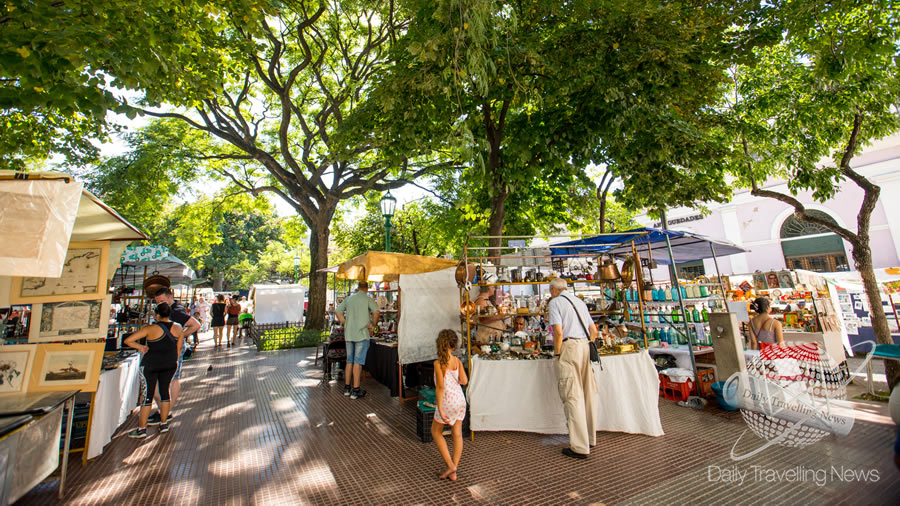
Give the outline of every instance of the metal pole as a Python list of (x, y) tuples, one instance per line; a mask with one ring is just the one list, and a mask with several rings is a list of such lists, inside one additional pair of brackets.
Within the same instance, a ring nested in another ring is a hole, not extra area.
[(385, 216), (385, 224), (386, 236), (385, 251), (390, 253), (391, 249), (390, 232), (392, 225), (390, 216)]
[(685, 333), (688, 343), (690, 360), (691, 358), (692, 371), (695, 377), (695, 386), (700, 393), (699, 378), (693, 348), (693, 342), (690, 335), (686, 314), (684, 299), (681, 294), (673, 252), (669, 236), (666, 232), (668, 229), (664, 209), (660, 208), (660, 213), (662, 229), (665, 239), (670, 261), (670, 278), (673, 286), (677, 290), (679, 303), (681, 311)]
[[(65, 408), (67, 409), (66, 420), (66, 427), (62, 461), (61, 466), (59, 486), (58, 497), (61, 500), (64, 496), (70, 447), (70, 443), (72, 432), (72, 427), (74, 411), (74, 401), (75, 395), (73, 394), (65, 403)], [(87, 452), (87, 447), (82, 451)]]
[(631, 244), (634, 257), (636, 264), (636, 275), (635, 282), (637, 286), (638, 298), (640, 313), (640, 320), (644, 343), (644, 348), (645, 350), (649, 348), (646, 329), (644, 311), (643, 289), (642, 270), (638, 253), (634, 241), (632, 241)]
[(722, 282), (722, 275), (719, 268), (717, 260), (717, 256), (715, 250), (714, 244), (710, 241), (710, 246), (718, 281), (720, 286), (722, 297), (722, 306), (724, 312), (728, 312), (726, 300), (726, 292), (724, 288), (724, 284)]

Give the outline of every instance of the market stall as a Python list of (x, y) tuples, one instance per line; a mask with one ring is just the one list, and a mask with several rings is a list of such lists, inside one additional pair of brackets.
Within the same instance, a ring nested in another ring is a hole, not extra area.
[[(476, 266), (462, 290), (463, 332), (470, 337), (470, 386), (468, 392), (472, 430), (516, 430), (547, 433), (565, 433), (566, 427), (557, 387), (550, 332), (546, 322), (547, 284), (555, 277), (566, 278), (571, 290), (585, 301), (601, 332), (601, 364), (593, 365), (598, 381), (596, 430), (620, 431), (658, 436), (663, 434), (658, 411), (659, 377), (646, 348), (660, 345), (660, 328), (672, 329), (672, 337), (696, 344), (707, 338), (705, 314), (700, 309), (702, 303), (706, 312), (724, 307), (720, 285), (710, 281), (681, 287), (676, 279), (668, 286), (648, 278), (655, 251), (669, 262), (711, 257), (745, 251), (731, 244), (692, 234), (651, 229), (639, 229), (595, 236), (555, 237), (569, 240), (549, 245), (543, 256), (537, 248), (522, 248), (521, 238), (501, 237), (501, 246), (480, 246), (479, 241), (489, 242), (490, 237), (469, 237), (465, 261)], [(470, 291), (492, 289), (496, 307), (488, 306), (485, 313), (470, 303)], [(483, 326), (499, 326), (490, 343), (472, 343), (473, 338)], [(515, 332), (504, 328), (513, 317), (526, 317), (527, 330)], [(688, 347), (689, 367), (693, 369), (693, 347)], [(526, 295), (511, 295), (516, 288), (519, 294), (525, 286)]]
[(369, 292), (379, 304), (381, 314), (378, 331), (372, 340), (364, 369), (380, 382), (391, 388), (391, 396), (397, 395), (404, 399), (404, 374), (409, 379), (416, 373), (404, 366), (435, 359), (436, 355), (434, 342), (438, 332), (444, 328), (455, 328), (458, 324), (457, 308), (458, 294), (454, 275), (457, 261), (432, 257), (371, 251), (340, 264), (336, 269), (330, 269), (337, 279), (377, 282), (380, 287), (370, 287)]
[[(97, 393), (105, 370), (114, 370), (127, 363), (127, 358), (114, 352), (103, 354), (111, 318), (108, 286), (127, 243), (147, 237), (68, 176), (55, 173), (38, 173), (15, 179), (3, 177), (7, 174), (0, 170), (0, 192), (12, 195), (0, 217), (0, 229), (17, 231), (17, 237), (2, 240), (16, 240), (21, 245), (27, 245), (33, 258), (53, 265), (49, 272), (45, 264), (26, 265), (8, 255), (20, 253), (0, 250), (0, 308), (10, 306), (9, 314), (26, 315), (27, 325), (17, 326), (18, 331), (8, 339), (15, 344), (0, 345), (0, 359), (14, 374), (16, 380), (4, 382), (0, 390), (0, 397), (80, 390), (71, 408), (67, 408), (65, 448), (82, 453), (85, 462), (92, 432), (93, 414), (113, 410), (130, 412), (137, 405), (134, 399), (125, 402)], [(52, 221), (70, 215), (73, 222), (67, 226), (53, 225)], [(137, 373), (129, 371), (124, 381), (137, 384)], [(59, 196), (71, 191), (75, 191), (75, 198)], [(52, 253), (62, 250), (61, 258), (50, 258)]]

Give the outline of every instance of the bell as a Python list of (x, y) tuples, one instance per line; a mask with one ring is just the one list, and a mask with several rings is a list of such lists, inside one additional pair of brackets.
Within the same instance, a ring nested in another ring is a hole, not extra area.
[(605, 281), (612, 281), (616, 280), (620, 278), (620, 274), (618, 268), (611, 258), (608, 258), (603, 261), (598, 269), (598, 276), (600, 280)]

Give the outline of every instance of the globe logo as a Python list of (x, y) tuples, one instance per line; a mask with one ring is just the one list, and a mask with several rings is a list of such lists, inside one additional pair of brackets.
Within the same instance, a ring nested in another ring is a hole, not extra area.
[[(817, 410), (826, 405), (832, 400), (846, 400), (846, 386), (845, 381), (849, 379), (849, 371), (841, 371), (833, 359), (815, 343), (786, 343), (786, 346), (769, 346), (762, 350), (759, 356), (747, 365), (748, 373), (752, 377), (773, 383), (786, 390), (807, 398), (813, 402)], [(792, 429), (793, 423), (788, 420), (763, 414), (746, 409), (741, 409), (741, 414), (751, 430), (762, 439), (783, 446), (801, 448), (817, 442), (830, 433), (801, 423)]]
[[(740, 409), (743, 418), (751, 431), (766, 442), (763, 446), (743, 455), (737, 456), (734, 451), (741, 437), (732, 448), (731, 459), (737, 461), (751, 457), (773, 445), (800, 448), (816, 443), (829, 434), (847, 435), (852, 427), (854, 419), (853, 407), (846, 399), (846, 388), (852, 376), (846, 366), (839, 366), (818, 343), (792, 342), (780, 346), (770, 345), (761, 349), (759, 356), (747, 364), (747, 373), (735, 373), (726, 383), (726, 400)], [(866, 361), (872, 358), (870, 353)]]

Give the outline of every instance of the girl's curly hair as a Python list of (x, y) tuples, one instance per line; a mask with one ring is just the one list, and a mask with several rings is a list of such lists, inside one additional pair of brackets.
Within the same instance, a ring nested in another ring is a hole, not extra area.
[(451, 352), (457, 348), (458, 344), (458, 338), (456, 332), (450, 329), (444, 329), (439, 332), (436, 342), (439, 363), (444, 367), (448, 366)]

